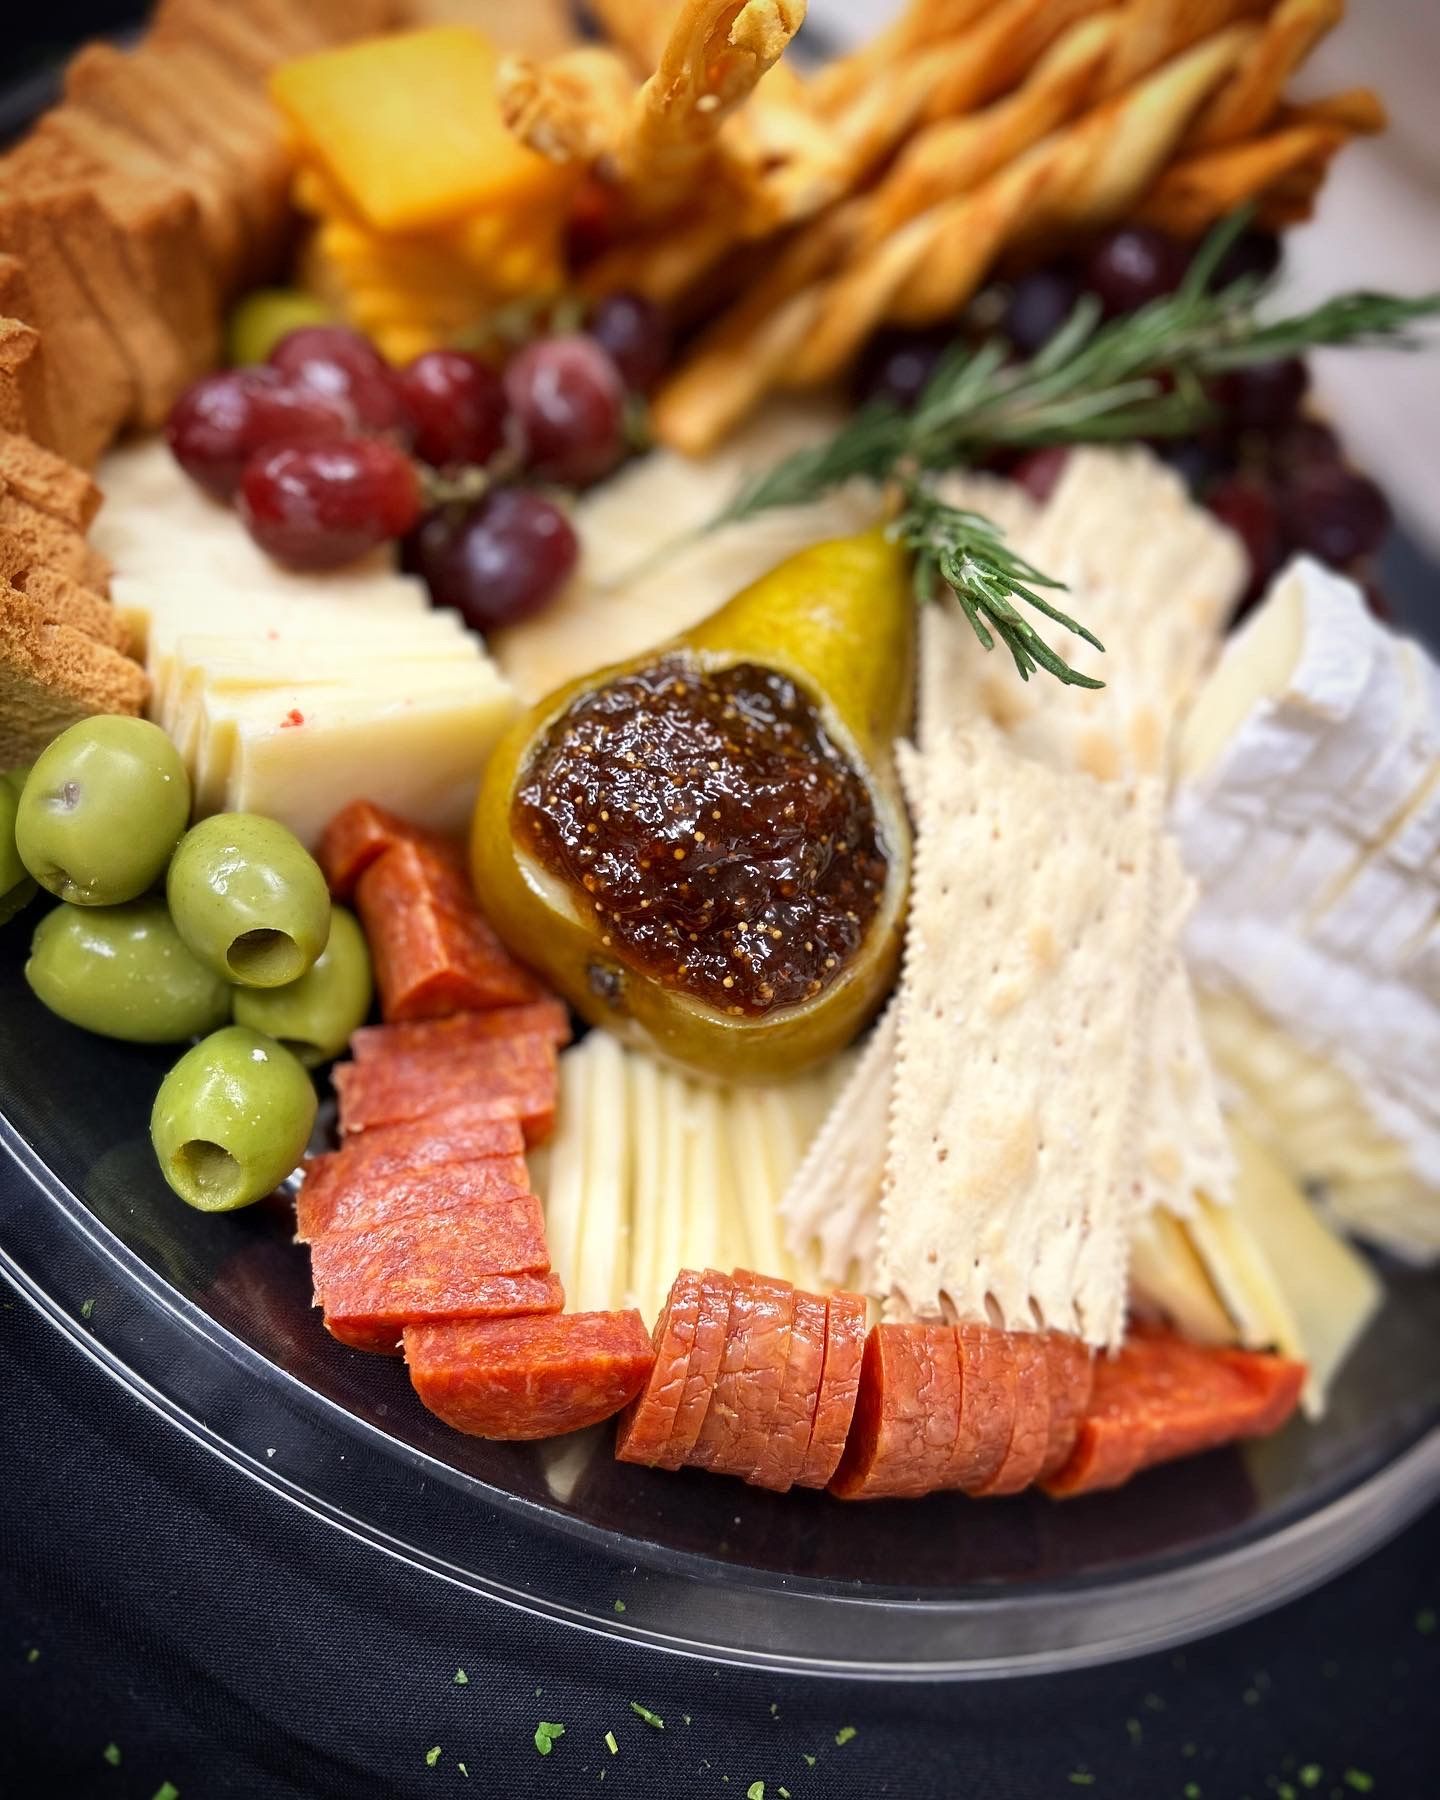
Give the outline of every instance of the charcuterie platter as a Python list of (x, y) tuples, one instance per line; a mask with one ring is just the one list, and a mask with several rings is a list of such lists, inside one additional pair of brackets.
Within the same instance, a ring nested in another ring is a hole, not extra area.
[(965, 1675), (1097, 1659), (1192, 1635), (1299, 1590), (1401, 1523), (1436, 1490), (1440, 1135), (1430, 1076), (1440, 1032), (1440, 669), (1379, 585), (1389, 507), (1307, 399), (1311, 348), (1418, 352), (1440, 299), (1356, 292), (1288, 313), (1274, 291), (1286, 227), (1311, 215), (1331, 159), (1385, 116), (1365, 90), (1296, 103), (1285, 90), (1335, 8), (916, 6), (864, 48), (800, 75), (785, 56), (805, 9), (771, 0), (607, 5), (589, 38), (562, 7), (229, 8), (172, 0), (132, 51), (89, 45), (68, 68), (63, 97), (0, 163), (0, 1045), (8, 1170), (0, 1251), (21, 1290), (132, 1389), (257, 1478), (448, 1579), (665, 1647), (820, 1670)]

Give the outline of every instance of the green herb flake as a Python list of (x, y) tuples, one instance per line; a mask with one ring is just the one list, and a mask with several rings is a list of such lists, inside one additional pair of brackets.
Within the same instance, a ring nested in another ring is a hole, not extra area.
[(1094, 1774), (1085, 1770), (1074, 1770), (1069, 1773), (1067, 1778), (1070, 1784), (1080, 1787), (1088, 1787), (1094, 1785), (1096, 1778)]
[(1318, 1786), (1323, 1778), (1323, 1768), (1319, 1765), (1313, 1763), (1304, 1765), (1297, 1771), (1297, 1778), (1301, 1786), (1307, 1789), (1313, 1789)]
[(686, 1714), (682, 1714), (682, 1718), (685, 1725), (688, 1726), (692, 1723), (691, 1715)]
[(114, 1742), (107, 1744), (102, 1753), (103, 1760), (111, 1767), (118, 1767), (121, 1762), (121, 1751)]
[(758, 1780), (749, 1785), (746, 1791), (746, 1800), (764, 1800), (765, 1794), (765, 1788), (763, 1780)]
[(1435, 1634), (1437, 1627), (1437, 1614), (1435, 1608), (1425, 1607), (1416, 1613), (1414, 1623), (1416, 1631), (1422, 1635), (1429, 1636)]
[(1201, 1800), (1201, 1790), (1198, 1783), (1191, 1781), (1186, 1783), (1182, 1791), (1184, 1800)]
[(1143, 1728), (1139, 1719), (1132, 1717), (1126, 1719), (1125, 1726), (1127, 1734), (1132, 1745), (1137, 1746), (1143, 1741)]
[(1275, 1790), (1279, 1800), (1298, 1800), (1297, 1791), (1289, 1782), (1282, 1781), (1277, 1784)]
[(554, 1741), (565, 1734), (565, 1726), (559, 1723), (542, 1721), (537, 1724), (534, 1734), (534, 1742), (537, 1752), (543, 1756), (549, 1756)]
[(641, 1704), (632, 1700), (629, 1704), (632, 1712), (646, 1724), (657, 1730), (664, 1730), (664, 1719)]
[(1143, 1703), (1145, 1709), (1158, 1712), (1165, 1710), (1166, 1704), (1163, 1698), (1154, 1692), (1144, 1694)]
[(835, 1735), (834, 1741), (837, 1746), (842, 1747), (856, 1737), (858, 1731), (854, 1726), (848, 1725), (841, 1728)]
[(468, 1769), (465, 1763), (462, 1761), (457, 1763), (457, 1767), (460, 1773), (468, 1779), (469, 1775)]
[(1194, 1758), (1198, 1753), (1198, 1747), (1192, 1742), (1187, 1742), (1182, 1745), (1180, 1753), (1182, 1757), (1187, 1759)]
[(1373, 1791), (1375, 1785), (1374, 1778), (1366, 1772), (1352, 1768), (1347, 1768), (1342, 1775), (1342, 1781), (1346, 1786), (1359, 1793), (1369, 1793)]
[(620, 1615), (626, 1613), (626, 1603), (621, 1599), (617, 1598), (613, 1603), (613, 1610), (615, 1614)]
[(95, 1304), (94, 1298), (87, 1298), (82, 1304), (80, 1310), (80, 1315), (83, 1319), (88, 1321), (92, 1316)]
[(777, 1792), (780, 1800), (791, 1800), (790, 1791), (783, 1786), (779, 1786)]
[(434, 1768), (437, 1764), (441, 1755), (441, 1746), (435, 1745), (427, 1751), (424, 1759), (427, 1767)]
[(469, 1678), (467, 1672), (462, 1668), (457, 1668), (453, 1680), (453, 1685), (468, 1685)]
[(772, 1702), (769, 1708), (770, 1714), (772, 1718), (778, 1718), (778, 1703)]
[(614, 1735), (613, 1731), (607, 1731), (603, 1740), (612, 1756), (618, 1754), (618, 1745)]
[(804, 1760), (809, 1768), (815, 1768), (817, 1759), (814, 1755), (807, 1753), (803, 1753)]
[(154, 1795), (152, 1800), (179, 1800), (179, 1790), (170, 1781), (166, 1780), (161, 1785)]
[(40, 1650), (36, 1647), (32, 1647), (27, 1650), (26, 1657), (27, 1664), (34, 1664), (40, 1659)]

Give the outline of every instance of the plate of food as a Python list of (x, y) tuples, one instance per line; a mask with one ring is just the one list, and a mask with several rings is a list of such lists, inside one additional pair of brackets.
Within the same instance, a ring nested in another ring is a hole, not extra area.
[(132, 48), (91, 43), (0, 167), (0, 1070), (0, 1266), (25, 1297), (121, 1383), (246, 1475), (439, 1578), (637, 1644), (820, 1673), (959, 1677), (1068, 1666), (1180, 1641), (1279, 1602), (1377, 1544), (1440, 1490), (1440, 1114), (1440, 683), (1422, 589), (1402, 632), (1378, 573), (1390, 509), (1308, 398), (1307, 351), (1418, 350), (1440, 297), (1351, 291), (1288, 313), (1275, 290), (1286, 228), (1312, 215), (1332, 159), (1385, 116), (1368, 90), (1295, 101), (1290, 83), (1337, 6), (917, 4), (847, 55), (795, 60), (803, 0), (607, 0), (584, 31), (563, 4), (165, 0)]

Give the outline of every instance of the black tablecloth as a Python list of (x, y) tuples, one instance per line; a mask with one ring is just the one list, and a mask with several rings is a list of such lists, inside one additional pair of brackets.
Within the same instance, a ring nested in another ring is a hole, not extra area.
[[(766, 1799), (1042, 1800), (1093, 1793), (1095, 1800), (1354, 1800), (1434, 1800), (1440, 1782), (1440, 1513), (1317, 1594), (1184, 1652), (1061, 1677), (942, 1687), (799, 1681), (633, 1651), (483, 1602), (397, 1564), (236, 1474), (121, 1391), (2, 1287), (0, 1426), (0, 1794), (18, 1800), (149, 1800), (169, 1781), (183, 1800), (354, 1800), (360, 1796), (743, 1796), (760, 1782)], [(566, 1726), (543, 1760), (533, 1744), (539, 1720)], [(632, 1699), (665, 1719), (661, 1732), (631, 1712)]]

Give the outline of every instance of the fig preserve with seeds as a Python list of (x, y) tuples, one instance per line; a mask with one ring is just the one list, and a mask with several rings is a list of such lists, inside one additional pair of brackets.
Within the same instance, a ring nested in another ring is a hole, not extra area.
[(867, 784), (828, 735), (816, 708), (795, 680), (752, 662), (709, 671), (682, 655), (669, 655), (581, 694), (538, 743), (515, 796), (513, 828), (541, 865), (570, 885), (618, 960), (735, 1017), (754, 1017), (816, 997), (834, 981), (856, 954), (881, 902), (889, 864)]

